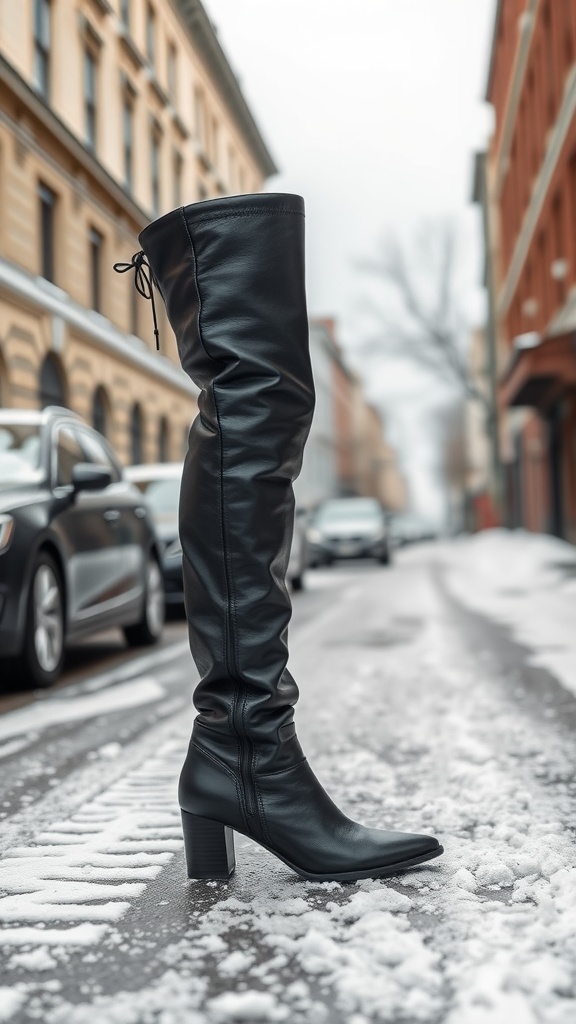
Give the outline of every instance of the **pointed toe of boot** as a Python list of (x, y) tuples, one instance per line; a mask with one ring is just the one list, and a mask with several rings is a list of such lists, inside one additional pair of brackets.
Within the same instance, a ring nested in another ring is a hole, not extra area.
[(385, 873), (392, 873), (396, 870), (400, 871), (440, 856), (443, 852), (443, 848), (435, 837), (423, 834), (417, 834), (397, 832), (381, 832), (382, 854), (386, 861), (384, 865)]

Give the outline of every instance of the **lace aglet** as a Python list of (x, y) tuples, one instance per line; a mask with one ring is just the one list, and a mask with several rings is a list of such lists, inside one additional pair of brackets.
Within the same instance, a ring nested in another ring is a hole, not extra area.
[(156, 351), (160, 351), (159, 331), (155, 329), (154, 333), (156, 341)]

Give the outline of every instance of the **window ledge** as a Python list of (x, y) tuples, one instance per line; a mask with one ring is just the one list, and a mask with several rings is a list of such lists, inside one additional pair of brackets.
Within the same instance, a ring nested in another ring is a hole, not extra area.
[(170, 101), (168, 96), (160, 84), (156, 76), (153, 68), (148, 64), (145, 71), (145, 75), (149, 83), (153, 89), (161, 103), (165, 106), (169, 106)]
[(174, 124), (179, 133), (183, 139), (189, 138), (191, 133), (190, 132), (180, 117), (180, 116), (172, 105), (170, 105), (169, 110)]
[(118, 33), (120, 42), (126, 53), (137, 68), (142, 68), (145, 64), (145, 60), (125, 25), (120, 24)]
[(199, 140), (196, 140), (194, 147), (195, 152), (199, 160), (205, 171), (212, 172), (213, 168), (212, 164), (202, 144)]
[(110, 0), (91, 0), (92, 4), (100, 13), (105, 15), (113, 13), (113, 8), (109, 1)]

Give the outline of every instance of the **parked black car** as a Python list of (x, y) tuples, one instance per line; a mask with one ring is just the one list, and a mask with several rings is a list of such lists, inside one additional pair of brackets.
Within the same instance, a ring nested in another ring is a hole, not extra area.
[(375, 558), (383, 564), (390, 563), (390, 547), (386, 515), (377, 498), (350, 497), (345, 498), (328, 499), (321, 504), (315, 514), (308, 530), (309, 558), (311, 566), (330, 564), (338, 559)]
[(116, 456), (103, 437), (66, 409), (51, 407), (41, 411), (0, 410), (0, 657), (12, 659), (21, 676), (36, 686), (47, 686), (56, 680), (62, 668), (66, 641), (105, 628), (121, 626), (129, 645), (155, 644), (163, 632), (164, 607), (158, 545), (152, 521), (140, 494), (124, 477)]
[(182, 559), (182, 549), (179, 538), (178, 519), (179, 498), (183, 467), (182, 463), (137, 464), (126, 468), (125, 475), (140, 491), (152, 515), (162, 552), (161, 559), (165, 599), (167, 605), (183, 608), (184, 601)]

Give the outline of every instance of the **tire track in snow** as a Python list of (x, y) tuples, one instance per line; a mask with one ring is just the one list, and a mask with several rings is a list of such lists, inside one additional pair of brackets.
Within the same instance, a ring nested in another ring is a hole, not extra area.
[(38, 834), (32, 843), (12, 849), (0, 862), (0, 922), (5, 928), (0, 934), (0, 945), (85, 945), (99, 942), (113, 923), (120, 919), (181, 846), (180, 821), (175, 798), (176, 781), (182, 758), (182, 742), (174, 738), (165, 741), (158, 750), (94, 797), (81, 804), (68, 818), (55, 822)]

